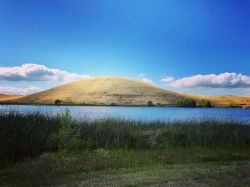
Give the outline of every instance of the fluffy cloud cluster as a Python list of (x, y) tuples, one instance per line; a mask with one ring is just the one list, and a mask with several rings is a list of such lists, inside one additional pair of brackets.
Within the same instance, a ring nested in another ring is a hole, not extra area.
[(89, 75), (84, 75), (73, 73), (72, 73), (58, 69), (52, 69), (40, 64), (22, 64), (24, 65), (13, 67), (0, 67), (0, 80), (15, 81), (49, 81), (68, 82), (83, 79), (89, 77)]
[(166, 83), (170, 83), (174, 81), (175, 79), (171, 76), (165, 75), (167, 76), (164, 76), (161, 80), (161, 82)]
[(152, 84), (153, 82), (151, 79), (144, 77), (142, 79), (143, 82), (150, 83)]
[(34, 86), (24, 87), (20, 87), (4, 86), (0, 86), (0, 93), (14, 95), (22, 95), (29, 94), (41, 91), (41, 88)]
[(214, 74), (202, 75), (196, 75), (175, 80), (173, 78), (172, 82), (168, 77), (166, 80), (170, 80), (169, 82), (165, 81), (164, 77), (161, 81), (166, 83), (166, 82), (170, 85), (177, 88), (250, 88), (250, 76), (248, 76), (241, 74), (233, 73), (229, 73), (225, 72), (227, 73), (217, 74), (219, 75)]

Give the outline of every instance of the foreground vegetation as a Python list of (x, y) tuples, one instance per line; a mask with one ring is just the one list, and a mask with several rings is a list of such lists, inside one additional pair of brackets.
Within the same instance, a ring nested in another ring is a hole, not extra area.
[(250, 180), (249, 170), (250, 166), (250, 125), (240, 122), (220, 120), (207, 120), (164, 122), (157, 121), (153, 122), (146, 122), (117, 119), (85, 120), (73, 120), (68, 110), (64, 113), (56, 115), (37, 113), (22, 114), (14, 112), (0, 113), (0, 161), (1, 166), (0, 175), (0, 184), (44, 185), (56, 185), (69, 184), (93, 186), (98, 185), (161, 185), (171, 183), (175, 185), (188, 185), (209, 184), (229, 186), (233, 183), (245, 185), (249, 184)]

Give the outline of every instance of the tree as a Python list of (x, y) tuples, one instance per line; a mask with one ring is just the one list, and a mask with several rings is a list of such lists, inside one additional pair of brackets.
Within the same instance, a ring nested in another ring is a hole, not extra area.
[(181, 107), (196, 107), (196, 101), (190, 98), (187, 98), (183, 99), (178, 99), (176, 102), (177, 105)]
[(206, 100), (202, 100), (198, 102), (198, 105), (201, 107), (212, 107), (212, 105), (210, 101)]
[(153, 102), (152, 101), (148, 101), (148, 106), (153, 106)]
[(61, 100), (57, 99), (55, 101), (56, 106), (57, 105), (58, 105), (62, 103)]

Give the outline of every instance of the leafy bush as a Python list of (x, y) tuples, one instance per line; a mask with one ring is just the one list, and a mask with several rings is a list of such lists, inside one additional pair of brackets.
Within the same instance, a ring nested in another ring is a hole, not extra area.
[(176, 101), (177, 106), (184, 107), (196, 107), (196, 101), (190, 98), (186, 98), (184, 99), (180, 99)]
[(60, 126), (57, 132), (51, 135), (52, 138), (56, 146), (57, 145), (58, 146), (58, 150), (64, 152), (69, 153), (74, 152), (80, 149), (81, 147), (80, 135), (79, 130), (78, 130), (76, 125), (73, 123), (73, 119), (68, 109), (66, 109), (63, 113), (59, 114), (60, 124)]

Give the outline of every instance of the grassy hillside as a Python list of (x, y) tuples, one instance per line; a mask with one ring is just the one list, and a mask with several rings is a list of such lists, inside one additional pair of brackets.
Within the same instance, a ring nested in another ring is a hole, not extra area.
[(18, 103), (54, 104), (56, 100), (60, 100), (63, 104), (75, 104), (98, 105), (147, 105), (149, 101), (152, 101), (154, 105), (176, 105), (176, 100), (186, 98), (191, 98), (197, 101), (202, 100), (207, 100), (211, 102), (213, 106), (238, 107), (246, 107), (250, 106), (250, 97), (236, 96), (210, 96), (194, 95), (170, 91), (135, 79), (120, 77), (96, 77), (94, 78), (90, 78), (83, 80), (74, 82), (41, 92), (25, 96), (14, 96), (0, 95), (0, 102)]
[(114, 77), (99, 77), (95, 78), (89, 78), (84, 80), (78, 81), (61, 86), (45, 91), (35, 94), (33, 94), (17, 100), (17, 102), (30, 103), (54, 103), (57, 99), (69, 104), (84, 104), (107, 105), (113, 104), (120, 105), (147, 105), (148, 101), (153, 101), (154, 104), (160, 103), (161, 104), (173, 104), (176, 100), (184, 97), (183, 95), (175, 92), (169, 91), (163, 89), (141, 81), (128, 78)]

